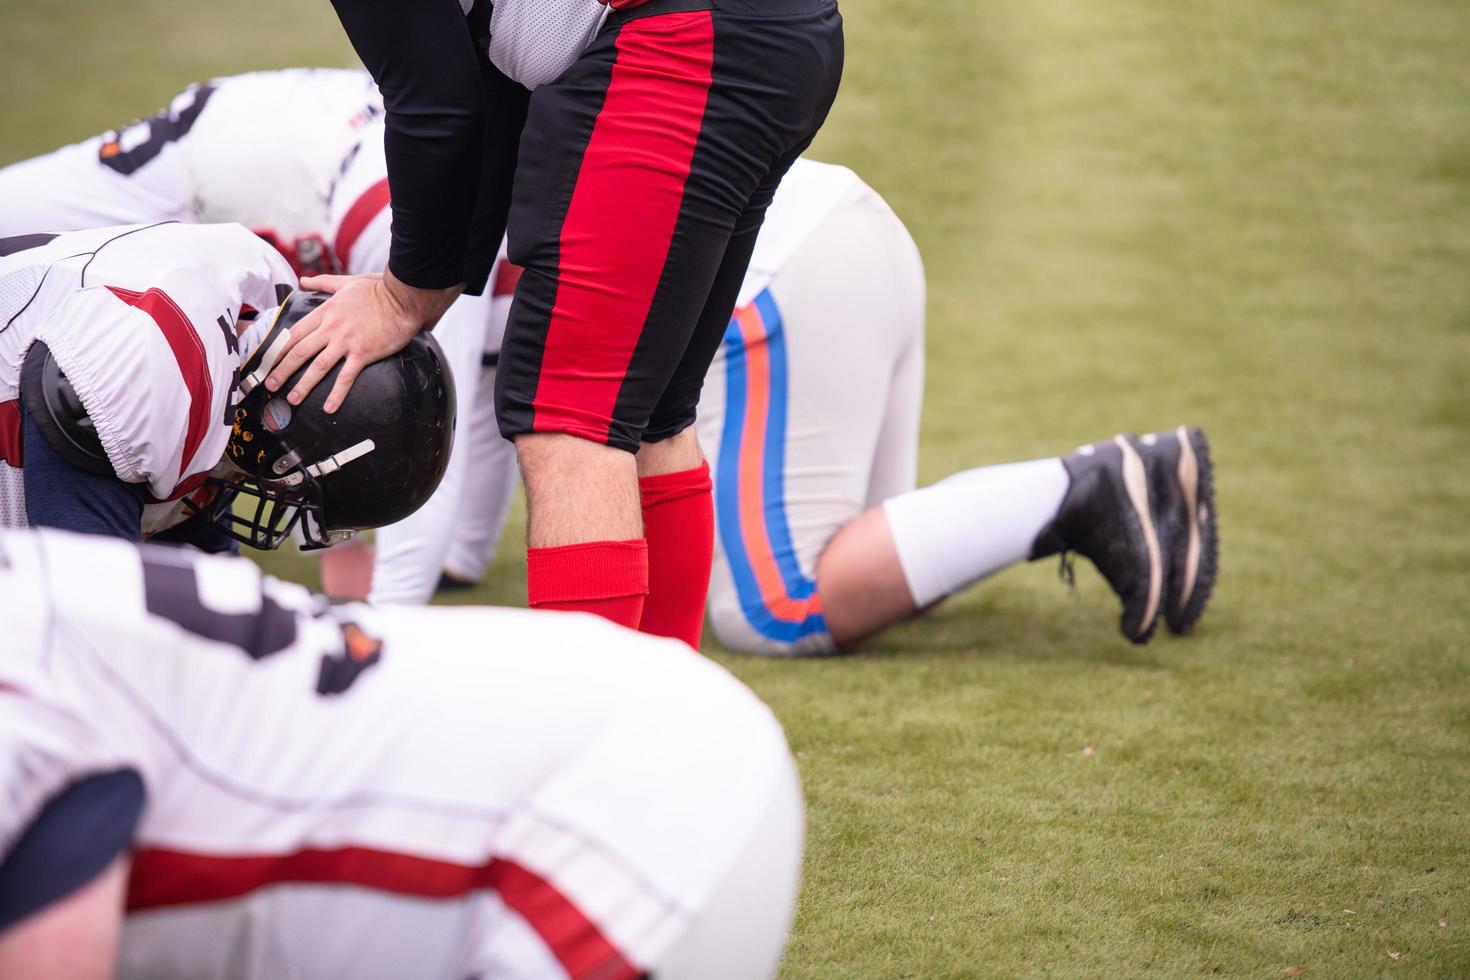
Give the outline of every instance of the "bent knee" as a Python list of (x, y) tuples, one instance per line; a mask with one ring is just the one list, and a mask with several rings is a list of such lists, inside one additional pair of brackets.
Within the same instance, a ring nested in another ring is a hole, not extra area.
[(836, 643), (827, 629), (810, 624), (768, 623), (762, 618), (755, 622), (739, 608), (716, 608), (712, 603), (708, 620), (720, 644), (731, 651), (751, 655), (776, 658), (819, 657), (832, 656), (844, 652)]

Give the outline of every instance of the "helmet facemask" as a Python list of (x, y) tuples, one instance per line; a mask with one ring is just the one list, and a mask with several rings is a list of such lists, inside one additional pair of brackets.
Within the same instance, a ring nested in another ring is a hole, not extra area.
[(199, 507), (186, 500), (187, 509), (207, 514), (207, 520), (226, 535), (252, 548), (269, 551), (278, 548), (299, 529), (299, 550), (308, 551), (329, 547), (350, 539), (356, 532), (352, 530), (327, 530), (323, 523), (320, 486), (303, 468), (289, 474), (286, 480), (262, 480), (223, 460), (206, 481), (219, 491), (205, 506)]

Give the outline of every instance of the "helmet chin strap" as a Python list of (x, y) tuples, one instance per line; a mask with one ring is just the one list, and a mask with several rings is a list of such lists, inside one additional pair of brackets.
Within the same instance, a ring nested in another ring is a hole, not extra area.
[[(293, 486), (302, 482), (303, 473), (316, 479), (338, 471), (345, 465), (374, 451), (376, 447), (373, 439), (365, 439), (324, 459), (300, 467), (300, 472), (288, 473), (277, 481), (283, 485)], [(278, 472), (294, 467), (299, 461), (299, 455), (294, 451), (276, 461), (272, 468)]]
[[(238, 393), (242, 397), (248, 394), (257, 386), (262, 383), (283, 354), (285, 348), (291, 341), (291, 328), (282, 328), (270, 341), (264, 349), (259, 352), (258, 361), (249, 373), (242, 375), (237, 386)], [(272, 325), (279, 316), (282, 308), (278, 308), (269, 321)]]
[(318, 478), (335, 472), (351, 461), (362, 457), (374, 451), (376, 445), (372, 439), (365, 439), (352, 446), (315, 463), (304, 466), (304, 471), (313, 477)]

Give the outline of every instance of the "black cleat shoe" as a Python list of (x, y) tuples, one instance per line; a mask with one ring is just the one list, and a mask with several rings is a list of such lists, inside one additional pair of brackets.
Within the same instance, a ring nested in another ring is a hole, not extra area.
[(1212, 592), (1218, 572), (1218, 532), (1215, 509), (1212, 466), (1208, 440), (1201, 429), (1181, 425), (1173, 430), (1145, 435), (1138, 440), (1139, 449), (1149, 471), (1154, 511), (1159, 517), (1168, 570), (1163, 613), (1169, 629), (1176, 634), (1188, 634), (1203, 613)]
[(1135, 439), (1121, 434), (1111, 440), (1092, 444), (1061, 460), (1070, 478), (1070, 486), (1056, 515), (1032, 543), (1031, 561), (1062, 553), (1064, 574), (1071, 572), (1065, 554), (1071, 550), (1091, 560), (1121, 599), (1123, 606), (1120, 628), (1125, 637), (1137, 644), (1147, 643), (1155, 630), (1161, 606), (1164, 574), (1158, 527), (1151, 506), (1147, 471)]

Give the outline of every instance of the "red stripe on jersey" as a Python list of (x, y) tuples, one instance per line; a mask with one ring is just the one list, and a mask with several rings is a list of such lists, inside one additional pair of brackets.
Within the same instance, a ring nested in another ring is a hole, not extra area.
[(210, 470), (202, 470), (185, 479), (176, 485), (166, 498), (157, 498), (150, 492), (145, 495), (145, 502), (150, 503), (159, 503), (178, 500), (192, 493), (202, 487), (209, 476)]
[(163, 291), (155, 287), (141, 293), (109, 285), (108, 290), (124, 302), (147, 313), (159, 327), (174, 354), (180, 373), (190, 397), (186, 434), (178, 474), (181, 479), (207, 433), (211, 417), (213, 388), (206, 351), (201, 339), (186, 315)]
[(22, 423), (18, 400), (0, 401), (0, 460), (16, 468), (23, 468), (23, 446)]
[(346, 212), (333, 243), (333, 248), (342, 271), (351, 270), (351, 252), (356, 242), (368, 225), (389, 205), (391, 200), (388, 179), (383, 178), (363, 192)]
[(570, 900), (546, 880), (520, 865), (506, 861), (495, 861), (499, 875), (495, 887), (503, 901), (535, 930), (571, 977), (587, 977), (628, 979), (643, 975), (597, 928)]
[(524, 268), (503, 259), (498, 263), (492, 289), (492, 297), (509, 295), (513, 294)]
[(559, 275), (533, 405), (533, 431), (562, 431), (605, 442), (616, 401), (666, 263), (700, 132), (712, 76), (714, 36), (710, 12), (696, 11), (630, 21), (619, 30), (609, 86), (586, 147), (559, 238)]
[(493, 890), (534, 929), (571, 977), (632, 978), (641, 974), (576, 905), (542, 877), (516, 863), (496, 858), (483, 865), (464, 865), (397, 852), (358, 847), (331, 850), (305, 850), (283, 855), (212, 855), (153, 848), (138, 848), (132, 857), (126, 905), (127, 911), (215, 902), (239, 897), (261, 888), (288, 883), (350, 885), (396, 894), (435, 899), (455, 899), (477, 890)]

